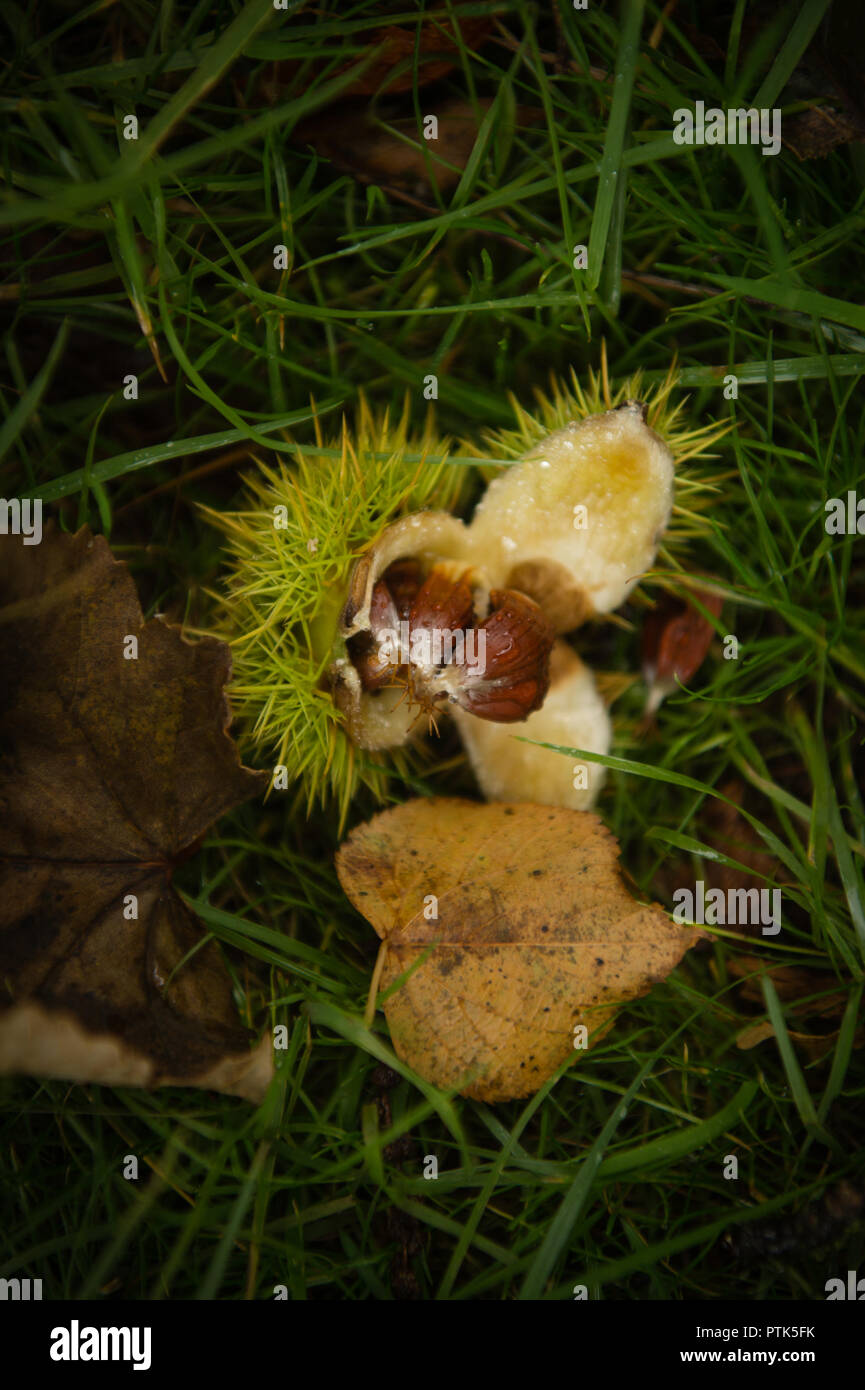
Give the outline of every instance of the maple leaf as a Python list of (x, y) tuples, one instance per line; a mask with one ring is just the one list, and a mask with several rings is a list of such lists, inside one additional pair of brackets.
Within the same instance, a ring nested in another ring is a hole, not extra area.
[(172, 867), (185, 857), (215, 819), (265, 786), (268, 775), (243, 768), (227, 731), (230, 714), (223, 687), (230, 674), (230, 651), (214, 638), (191, 644), (159, 617), (145, 623), (128, 569), (113, 558), (107, 543), (84, 528), (73, 537), (48, 528), (39, 547), (27, 547), (15, 536), (0, 539), (0, 1070), (119, 1085), (198, 1085), (259, 1100), (272, 1071), (269, 1037), (252, 1052), (233, 1006), (230, 981), (214, 942), (203, 943), (203, 927), (171, 887)]
[(382, 938), (384, 956), (380, 984), (396, 1054), (427, 1080), (481, 1100), (497, 1101), (526, 1096), (539, 1088), (584, 1040), (590, 1047), (612, 1023), (618, 1006), (664, 979), (703, 933), (676, 926), (660, 907), (639, 905), (621, 881), (616, 840), (594, 813), (529, 804), (476, 803), (450, 798), (430, 798), (387, 809), (353, 832), (337, 853), (337, 872), (346, 894)]

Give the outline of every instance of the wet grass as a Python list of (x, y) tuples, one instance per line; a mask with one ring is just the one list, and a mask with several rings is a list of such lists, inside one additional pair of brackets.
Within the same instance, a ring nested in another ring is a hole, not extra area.
[[(236, 506), (251, 456), (292, 452), (285, 431), (312, 439), (310, 398), (334, 427), (359, 393), (397, 407), (407, 386), (423, 420), (423, 376), (439, 376), (438, 426), (468, 442), (512, 422), (509, 391), (527, 406), (550, 374), (598, 367), (602, 340), (616, 381), (639, 368), (658, 381), (677, 358), (693, 424), (731, 420), (716, 463), (726, 477), (688, 560), (662, 556), (643, 593), (681, 585), (680, 572), (710, 574), (726, 596), (716, 642), (699, 674), (641, 730), (644, 689), (638, 680), (615, 703), (616, 736), (600, 806), (637, 888), (671, 906), (673, 887), (745, 861), (750, 883), (782, 888), (783, 932), (768, 938), (727, 929), (621, 1017), (606, 1039), (527, 1102), (489, 1107), (420, 1086), (393, 1056), (383, 1015), (362, 1023), (377, 939), (344, 899), (332, 868), (338, 824), (325, 808), (307, 817), (274, 798), (226, 817), (178, 879), (210, 932), (224, 944), (244, 1021), (288, 1027), (277, 1078), (262, 1108), (189, 1090), (139, 1091), (3, 1080), (2, 1274), (43, 1278), (46, 1297), (270, 1298), (279, 1284), (294, 1298), (567, 1298), (658, 1299), (821, 1298), (826, 1279), (863, 1263), (865, 1238), (852, 1219), (761, 1257), (736, 1234), (813, 1207), (844, 1182), (860, 1185), (865, 1131), (861, 1003), (865, 941), (863, 747), (865, 589), (862, 536), (826, 534), (825, 501), (865, 487), (865, 313), (858, 295), (865, 167), (860, 145), (807, 161), (748, 148), (686, 148), (673, 142), (671, 112), (694, 103), (801, 106), (800, 88), (788, 89), (827, 4), (715, 5), (680, 4), (664, 19), (655, 4), (550, 9), (511, 1), (447, 6), (457, 28), (489, 15), (489, 35), (459, 44), (453, 67), (432, 86), (376, 95), (378, 122), (482, 100), (473, 154), (447, 191), (361, 181), (316, 152), (295, 127), (348, 96), (385, 6), (142, 4), (19, 14), (0, 85), (3, 112), (0, 299), (6, 323), (0, 430), (0, 491), (41, 495), (64, 528), (90, 523), (132, 567), (146, 611), (206, 623), (205, 588), (220, 584), (222, 539), (198, 509)], [(632, 603), (621, 626), (596, 627), (579, 639), (597, 669), (636, 673), (643, 608)], [(410, 786), (394, 776), (393, 795), (474, 792), (455, 740)], [(811, 1011), (766, 968), (808, 968)], [(362, 170), (356, 114), (347, 112), (343, 145)], [(773, 1030), (749, 1049), (736, 1042), (762, 1021)], [(124, 1154), (140, 1156), (139, 1182), (123, 1179)], [(351, 824), (375, 810), (366, 792), (353, 804)], [(389, 7), (411, 28), (422, 9)], [(138, 140), (122, 138), (127, 115), (139, 118)], [(287, 269), (274, 270), (273, 245), (287, 247)], [(738, 638), (738, 659), (724, 659), (724, 635)], [(438, 1179), (423, 1177), (425, 1155), (438, 1157)], [(588, 247), (588, 269), (574, 268), (575, 246)]]

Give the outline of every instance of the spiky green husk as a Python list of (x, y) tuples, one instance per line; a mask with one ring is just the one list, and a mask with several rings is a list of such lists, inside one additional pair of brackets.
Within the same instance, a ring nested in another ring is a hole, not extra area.
[[(677, 567), (681, 562), (681, 552), (689, 542), (700, 537), (706, 530), (705, 512), (727, 474), (709, 476), (699, 465), (730, 428), (727, 423), (688, 427), (683, 421), (688, 397), (680, 397), (675, 403), (671, 400), (678, 378), (673, 366), (662, 382), (647, 388), (639, 371), (611, 391), (604, 357), (599, 373), (589, 369), (587, 386), (583, 386), (571, 368), (569, 384), (551, 375), (549, 393), (536, 389), (537, 408), (533, 414), (524, 409), (512, 394), (508, 396), (516, 419), (516, 428), (485, 432), (484, 439), (495, 458), (522, 458), (552, 433), (572, 422), (609, 410), (628, 400), (639, 400), (647, 406), (647, 424), (667, 443), (676, 465), (673, 515), (659, 553), (666, 564)], [(499, 468), (483, 469), (486, 476), (493, 477)]]
[[(421, 436), (410, 435), (408, 396), (399, 421), (373, 413), (361, 397), (353, 429), (344, 420), (340, 438), (325, 445), (317, 419), (315, 444), (299, 445), (290, 463), (263, 464), (247, 478), (248, 500), (239, 512), (207, 514), (227, 536), (231, 579), (222, 593), (212, 595), (218, 607), (212, 629), (232, 645), (235, 673), (230, 692), (244, 742), (252, 745), (253, 754), (287, 768), (299, 800), (309, 811), (315, 803), (338, 805), (342, 826), (354, 794), (362, 784), (383, 801), (394, 776), (410, 775), (424, 755), (423, 742), (377, 755), (358, 750), (349, 738), (325, 678), (330, 664), (344, 652), (337, 628), (353, 563), (397, 516), (427, 508), (454, 510), (459, 503), (468, 472), (447, 464), (448, 443), (436, 438), (430, 419)], [(604, 363), (583, 388), (572, 371), (569, 385), (553, 378), (549, 395), (537, 391), (538, 406), (532, 415), (511, 396), (517, 427), (485, 435), (492, 458), (520, 458), (552, 432), (633, 398), (646, 402), (649, 426), (665, 440), (676, 462), (674, 515), (660, 554), (669, 566), (681, 566), (681, 546), (706, 529), (702, 514), (722, 477), (709, 478), (693, 467), (726, 433), (727, 425), (683, 426), (685, 398), (671, 405), (676, 372), (646, 392), (638, 372), (611, 393)], [(275, 508), (285, 507), (285, 526), (274, 527)], [(477, 457), (476, 447), (469, 442), (464, 451)], [(490, 477), (499, 469), (492, 466), (481, 470)]]
[(448, 443), (436, 437), (430, 418), (422, 434), (410, 434), (408, 396), (399, 421), (372, 411), (361, 397), (353, 428), (344, 421), (339, 439), (324, 444), (318, 420), (314, 445), (298, 445), (291, 463), (262, 464), (246, 479), (247, 499), (241, 511), (206, 514), (227, 536), (231, 577), (223, 593), (212, 595), (218, 606), (212, 629), (231, 644), (235, 672), (229, 692), (244, 742), (251, 743), (255, 753), (285, 767), (305, 808), (336, 801), (343, 823), (353, 794), (364, 783), (382, 800), (392, 774), (408, 771), (417, 755), (410, 749), (388, 754), (387, 766), (353, 747), (327, 686), (327, 669), (343, 652), (337, 628), (352, 565), (396, 516), (428, 508), (453, 509), (459, 501), (466, 471), (447, 464)]

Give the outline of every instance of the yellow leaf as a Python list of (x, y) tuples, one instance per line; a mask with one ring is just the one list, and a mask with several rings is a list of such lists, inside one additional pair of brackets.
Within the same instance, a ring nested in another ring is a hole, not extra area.
[(337, 869), (344, 891), (385, 942), (381, 989), (397, 1055), (427, 1080), (485, 1101), (499, 1101), (532, 1094), (585, 1040), (590, 1047), (613, 1022), (617, 1007), (665, 978), (702, 933), (675, 925), (660, 907), (638, 904), (620, 880), (617, 841), (594, 813), (530, 804), (479, 804), (452, 798), (430, 798), (389, 809), (354, 831), (337, 854)]

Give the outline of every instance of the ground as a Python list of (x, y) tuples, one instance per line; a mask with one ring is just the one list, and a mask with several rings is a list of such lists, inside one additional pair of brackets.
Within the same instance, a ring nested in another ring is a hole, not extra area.
[[(727, 927), (621, 1018), (599, 1045), (530, 1101), (491, 1106), (422, 1091), (393, 1072), (385, 1017), (362, 1023), (378, 940), (342, 894), (332, 862), (341, 834), (334, 808), (255, 800), (222, 819), (175, 879), (222, 945), (243, 1022), (288, 1026), (279, 1080), (262, 1109), (211, 1092), (122, 1090), (11, 1078), (1, 1081), (3, 1274), (41, 1277), (53, 1297), (270, 1299), (281, 1284), (292, 1299), (571, 1299), (578, 1284), (594, 1299), (823, 1299), (826, 1280), (862, 1266), (863, 894), (863, 534), (826, 529), (827, 503), (865, 489), (865, 317), (860, 290), (865, 165), (856, 92), (863, 50), (827, 2), (535, 5), (518, 0), (470, 4), (161, 4), (43, 5), (22, 14), (3, 72), (2, 304), (6, 326), (0, 491), (38, 494), (67, 531), (89, 523), (130, 566), (146, 613), (206, 627), (224, 576), (224, 538), (202, 510), (237, 506), (245, 474), (291, 431), (311, 440), (311, 398), (326, 425), (353, 417), (358, 395), (426, 416), (425, 377), (437, 377), (436, 424), (470, 461), (489, 430), (514, 427), (510, 392), (528, 409), (550, 376), (607, 368), (613, 386), (641, 369), (650, 388), (676, 364), (688, 424), (731, 423), (705, 471), (717, 480), (690, 550), (665, 551), (618, 623), (591, 626), (579, 644), (590, 666), (611, 676), (616, 734), (599, 811), (617, 838), (634, 891), (672, 908), (675, 888), (699, 880), (781, 887), (784, 930), (774, 938)], [(698, 673), (644, 725), (639, 639), (647, 607), (676, 568), (720, 584), (726, 597), (716, 637)], [(673, 139), (673, 112), (696, 104), (782, 110), (783, 145), (686, 146)], [(477, 794), (453, 734), (422, 770), (392, 777), (389, 796)], [(364, 790), (350, 805), (349, 826), (377, 809)], [(139, 1181), (124, 1178), (124, 1155), (140, 1156)], [(723, 635), (735, 635), (740, 655), (725, 659)], [(438, 116), (438, 140), (423, 138), (428, 115)], [(246, 761), (269, 765), (246, 739)]]

